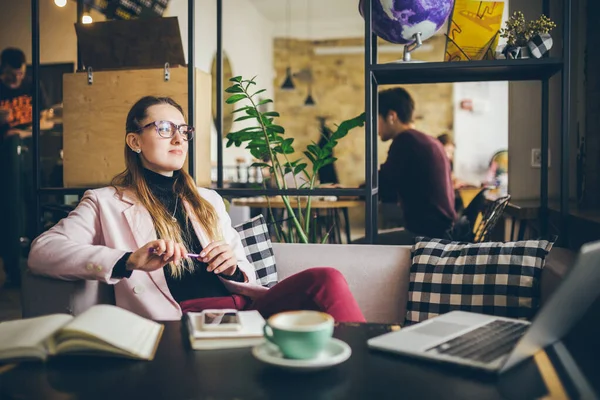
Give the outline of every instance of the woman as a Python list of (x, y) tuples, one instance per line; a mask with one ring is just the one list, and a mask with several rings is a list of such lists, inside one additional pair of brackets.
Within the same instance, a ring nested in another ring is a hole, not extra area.
[[(66, 218), (36, 239), (32, 245), (28, 263), (32, 272), (62, 279), (94, 279), (114, 286), (117, 305), (153, 320), (179, 320), (183, 312), (214, 308), (256, 309), (266, 317), (281, 311), (300, 309), (314, 309), (330, 313), (336, 320), (362, 322), (364, 318), (342, 275), (332, 268), (314, 268), (295, 275), (268, 289), (257, 284), (253, 266), (247, 261), (238, 233), (233, 229), (221, 197), (214, 191), (196, 187), (190, 175), (182, 169), (187, 155), (189, 141), (193, 138), (194, 128), (186, 124), (181, 107), (170, 98), (144, 97), (131, 108), (126, 120), (125, 154), (126, 170), (114, 178), (111, 186), (86, 192), (77, 208)], [(198, 258), (189, 257), (187, 252), (199, 254)]]

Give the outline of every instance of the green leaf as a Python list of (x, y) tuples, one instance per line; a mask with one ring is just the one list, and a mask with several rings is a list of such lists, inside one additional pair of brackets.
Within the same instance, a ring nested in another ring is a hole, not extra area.
[(251, 97), (253, 97), (261, 93), (266, 92), (266, 89), (263, 89), (259, 90), (250, 96)]
[(249, 146), (266, 146), (267, 143), (265, 139), (261, 138), (253, 138), (249, 144)]
[(238, 85), (234, 85), (230, 87), (226, 89), (225, 88), (225, 92), (230, 93), (243, 93), (243, 89)]
[(320, 151), (319, 147), (315, 144), (310, 144), (312, 145), (308, 145), (307, 148), (308, 151), (313, 154), (317, 157), (319, 157), (320, 153)]
[(237, 77), (233, 77), (228, 80), (231, 82), (235, 82), (239, 83), (242, 82), (242, 76), (235, 76)]
[(244, 99), (246, 99), (246, 95), (244, 94), (235, 94), (226, 99), (226, 103), (229, 104), (233, 104), (238, 102)]
[(278, 112), (274, 111), (268, 111), (270, 112), (265, 112), (261, 114), (265, 117), (280, 117), (280, 114)]
[(337, 162), (337, 158), (333, 157), (328, 159), (327, 159), (323, 161), (321, 167), (325, 166), (326, 165), (333, 164), (336, 160)]
[(364, 126), (365, 120), (365, 113), (363, 113), (356, 117), (349, 120), (344, 121), (337, 127), (338, 129), (331, 135), (331, 140), (338, 140), (346, 136), (351, 129)]
[(271, 125), (267, 127), (267, 129), (273, 132), (278, 133), (282, 133), (282, 135), (285, 131), (286, 130), (282, 127), (278, 125)]
[(250, 149), (250, 154), (252, 154), (252, 157), (260, 159), (262, 159), (265, 154), (262, 150), (256, 147)]
[(269, 99), (264, 99), (260, 101), (257, 105), (258, 106), (263, 105), (269, 103), (273, 103), (273, 100)]
[(308, 165), (309, 164), (303, 163), (295, 166), (294, 171), (294, 175), (295, 175), (304, 170)]
[(247, 115), (246, 116), (242, 116), (235, 119), (234, 122), (245, 121), (243, 120), (254, 119), (257, 117), (253, 116)]
[(316, 159), (310, 152), (306, 151), (304, 153), (305, 155), (313, 164), (316, 163)]
[(266, 163), (260, 162), (256, 162), (252, 164), (251, 163), (250, 167), (265, 168), (269, 168), (272, 166)]
[(249, 109), (253, 109), (252, 108), (251, 106), (246, 106), (242, 107), (233, 111), (232, 114), (242, 111), (245, 111)]
[(258, 111), (252, 107), (250, 105), (247, 110), (246, 109), (247, 114), (254, 117), (258, 117), (259, 115)]

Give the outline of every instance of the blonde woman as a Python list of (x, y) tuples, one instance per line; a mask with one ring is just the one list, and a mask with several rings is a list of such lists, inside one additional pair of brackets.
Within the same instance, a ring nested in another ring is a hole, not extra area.
[(342, 275), (333, 268), (313, 268), (287, 278), (270, 289), (258, 285), (253, 267), (246, 259), (239, 235), (233, 228), (221, 197), (215, 191), (196, 187), (190, 175), (182, 169), (195, 129), (186, 124), (181, 107), (170, 98), (143, 97), (129, 111), (126, 123), (125, 150), (126, 170), (114, 178), (111, 187), (87, 191), (76, 209), (66, 218), (36, 239), (32, 245), (28, 263), (34, 273), (67, 280), (88, 279), (114, 285), (116, 304), (145, 317), (157, 320), (179, 320), (184, 312), (213, 308), (257, 309), (266, 317), (281, 311), (304, 309), (320, 310), (331, 314), (337, 321), (363, 322), (364, 318)]

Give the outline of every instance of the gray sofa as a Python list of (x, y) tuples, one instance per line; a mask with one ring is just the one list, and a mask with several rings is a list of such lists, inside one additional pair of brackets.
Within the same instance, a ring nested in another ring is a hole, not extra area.
[[(407, 300), (410, 265), (410, 246), (355, 245), (283, 244), (273, 243), (280, 280), (307, 268), (318, 266), (330, 266), (340, 270), (345, 277), (368, 322), (403, 323)], [(54, 313), (62, 313), (79, 314), (96, 303), (114, 303), (114, 294), (111, 286), (92, 281), (61, 281), (33, 275), (25, 270), (23, 278), (23, 317), (30, 317)], [(575, 260), (572, 252), (555, 247), (548, 256), (542, 276), (541, 289), (542, 304), (554, 290)]]

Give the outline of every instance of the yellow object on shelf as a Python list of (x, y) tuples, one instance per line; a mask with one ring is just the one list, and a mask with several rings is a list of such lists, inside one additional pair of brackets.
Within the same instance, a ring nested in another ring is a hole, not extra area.
[(494, 59), (495, 50), (498, 44), (504, 6), (504, 1), (488, 1), (456, 0), (452, 16), (451, 16), (445, 55), (445, 61), (461, 61)]

